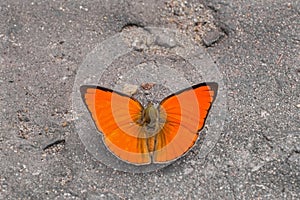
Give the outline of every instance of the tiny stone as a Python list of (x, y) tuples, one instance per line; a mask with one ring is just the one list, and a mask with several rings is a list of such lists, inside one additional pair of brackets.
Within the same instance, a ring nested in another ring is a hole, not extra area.
[(145, 90), (144, 93), (145, 95), (149, 95), (150, 93), (150, 91), (149, 90)]
[(187, 168), (185, 169), (184, 170), (184, 175), (187, 175), (193, 172), (195, 170), (192, 168)]
[(129, 84), (125, 84), (123, 88), (123, 92), (126, 94), (131, 95), (135, 94), (137, 92), (138, 86), (136, 85)]
[(167, 48), (173, 48), (178, 45), (177, 44), (177, 43), (175, 39), (171, 37), (161, 36), (157, 36), (156, 41), (155, 40), (156, 45), (161, 46)]
[(210, 47), (213, 44), (220, 40), (220, 39), (225, 35), (217, 30), (213, 30), (213, 31), (208, 32), (204, 35), (202, 39), (204, 44), (205, 44), (206, 47)]
[(66, 127), (68, 125), (67, 121), (65, 121), (62, 123), (62, 127)]
[(37, 172), (33, 172), (32, 175), (35, 176), (39, 175), (40, 173), (40, 171), (35, 171)]
[(156, 84), (154, 83), (142, 83), (141, 86), (144, 90), (149, 90)]
[(147, 48), (145, 44), (145, 41), (144, 41), (140, 39), (137, 38), (133, 41), (132, 46), (134, 49), (134, 50), (139, 51), (141, 51)]

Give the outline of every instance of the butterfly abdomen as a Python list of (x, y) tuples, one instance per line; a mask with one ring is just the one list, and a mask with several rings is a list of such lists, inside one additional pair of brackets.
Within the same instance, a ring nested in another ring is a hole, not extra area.
[(147, 138), (147, 142), (148, 150), (149, 152), (153, 152), (155, 149), (155, 136), (149, 138)]

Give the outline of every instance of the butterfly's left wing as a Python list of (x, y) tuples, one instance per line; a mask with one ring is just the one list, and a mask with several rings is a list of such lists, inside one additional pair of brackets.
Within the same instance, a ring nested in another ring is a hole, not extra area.
[(161, 118), (165, 119), (165, 122), (160, 132), (156, 136), (155, 151), (153, 157), (153, 161), (157, 163), (169, 162), (176, 159), (181, 156), (193, 146), (198, 137), (198, 133), (203, 127), (209, 111), (213, 102), (216, 98), (218, 86), (217, 83), (210, 82), (212, 83), (202, 83), (178, 92), (167, 97), (160, 104), (160, 112)]
[(105, 88), (97, 86), (90, 86), (86, 85), (80, 87), (82, 98), (92, 117), (98, 130), (103, 133), (103, 140), (105, 144), (112, 153), (122, 160), (136, 165), (147, 164), (151, 162), (151, 159), (148, 150), (145, 133), (139, 124), (136, 123), (140, 120), (143, 107), (137, 100), (127, 95)]

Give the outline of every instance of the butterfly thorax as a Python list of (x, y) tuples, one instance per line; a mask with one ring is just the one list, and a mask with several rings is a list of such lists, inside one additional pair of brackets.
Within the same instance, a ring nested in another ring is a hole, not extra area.
[(140, 125), (142, 125), (147, 135), (147, 137), (150, 137), (154, 135), (159, 131), (160, 127), (160, 119), (159, 110), (155, 107), (153, 103), (149, 102), (146, 108), (143, 110)]

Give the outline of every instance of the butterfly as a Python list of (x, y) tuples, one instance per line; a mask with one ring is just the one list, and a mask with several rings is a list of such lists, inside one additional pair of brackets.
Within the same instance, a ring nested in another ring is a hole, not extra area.
[(92, 85), (84, 85), (80, 87), (81, 96), (97, 128), (102, 134), (102, 138), (104, 143), (111, 153), (123, 161), (135, 165), (145, 165), (153, 163), (168, 163), (177, 159), (182, 156), (193, 147), (198, 138), (199, 131), (203, 128), (210, 109), (217, 95), (218, 88), (218, 84), (214, 82), (201, 83), (179, 91), (166, 97), (157, 105), (151, 102), (145, 107), (136, 99), (126, 94), (103, 87)]

